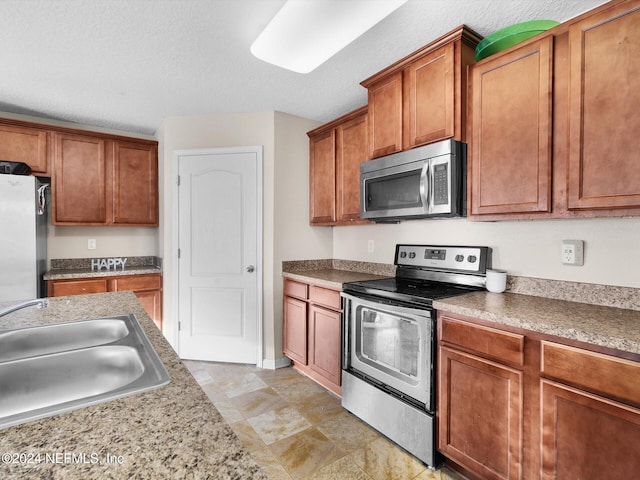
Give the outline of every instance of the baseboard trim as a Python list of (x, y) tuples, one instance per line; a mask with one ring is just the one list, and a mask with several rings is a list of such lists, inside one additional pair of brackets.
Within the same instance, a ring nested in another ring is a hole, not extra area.
[(271, 359), (263, 359), (262, 366), (263, 369), (269, 369), (273, 370), (290, 366), (291, 363), (290, 359), (285, 356), (283, 356), (275, 360)]

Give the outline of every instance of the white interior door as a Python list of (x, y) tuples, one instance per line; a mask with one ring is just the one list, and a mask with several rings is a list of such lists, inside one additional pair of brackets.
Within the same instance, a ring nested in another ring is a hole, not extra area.
[(262, 186), (261, 181), (262, 147), (248, 147), (244, 148), (212, 149), (181, 153), (177, 156), (179, 180), (178, 195), (179, 288), (179, 350), (181, 358), (214, 361), (260, 364), (259, 321), (261, 317), (260, 293), (261, 281), (261, 204)]

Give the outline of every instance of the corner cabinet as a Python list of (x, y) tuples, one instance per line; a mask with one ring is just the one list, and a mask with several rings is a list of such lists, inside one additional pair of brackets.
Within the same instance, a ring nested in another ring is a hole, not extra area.
[(122, 291), (132, 291), (149, 316), (160, 330), (162, 330), (162, 274), (120, 275), (103, 277), (48, 280), (48, 296), (52, 297)]
[(284, 278), (283, 321), (283, 353), (293, 361), (294, 367), (337, 395), (341, 394), (341, 316), (342, 308), (340, 291)]
[(125, 225), (158, 226), (158, 185), (157, 142), (131, 139), (115, 139), (103, 136), (55, 132), (53, 136), (52, 221), (53, 225)]
[(361, 83), (368, 91), (369, 124), (368, 128), (369, 158), (375, 158), (448, 138), (454, 138), (464, 141), (466, 136), (466, 108), (467, 66), (473, 63), (475, 47), (482, 38), (466, 26), (461, 26), (402, 59)]
[(320, 127), (308, 132), (310, 149), (310, 225), (349, 225), (357, 223), (369, 223), (360, 218), (360, 163), (367, 161), (367, 108), (363, 107)]
[(640, 44), (640, 0), (613, 0), (524, 42), (485, 59), (470, 67), (469, 116), (468, 219), (477, 220), (633, 216), (640, 216), (640, 171), (637, 160), (640, 101), (640, 58), (632, 46)]

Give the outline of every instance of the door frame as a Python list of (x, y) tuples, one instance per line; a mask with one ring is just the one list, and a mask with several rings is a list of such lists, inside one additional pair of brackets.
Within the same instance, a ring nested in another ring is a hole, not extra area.
[(179, 291), (180, 261), (178, 257), (179, 243), (179, 182), (178, 177), (180, 157), (223, 154), (252, 153), (256, 154), (256, 209), (256, 268), (258, 272), (257, 279), (257, 310), (256, 367), (263, 368), (263, 283), (264, 279), (263, 258), (263, 241), (264, 237), (263, 216), (263, 196), (264, 192), (263, 177), (264, 161), (263, 146), (248, 146), (244, 147), (216, 147), (197, 149), (184, 149), (172, 151), (172, 243), (171, 254), (173, 266), (171, 276), (171, 295), (172, 335), (178, 356), (180, 354), (179, 333)]

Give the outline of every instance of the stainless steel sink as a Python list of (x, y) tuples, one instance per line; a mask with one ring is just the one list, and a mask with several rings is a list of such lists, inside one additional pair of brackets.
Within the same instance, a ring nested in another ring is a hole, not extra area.
[(0, 333), (0, 362), (81, 348), (107, 344), (123, 338), (129, 334), (125, 321), (119, 318), (104, 318), (13, 330)]
[(134, 315), (128, 315), (14, 330), (0, 333), (0, 429), (22, 423), (153, 389), (169, 383), (170, 377)]

